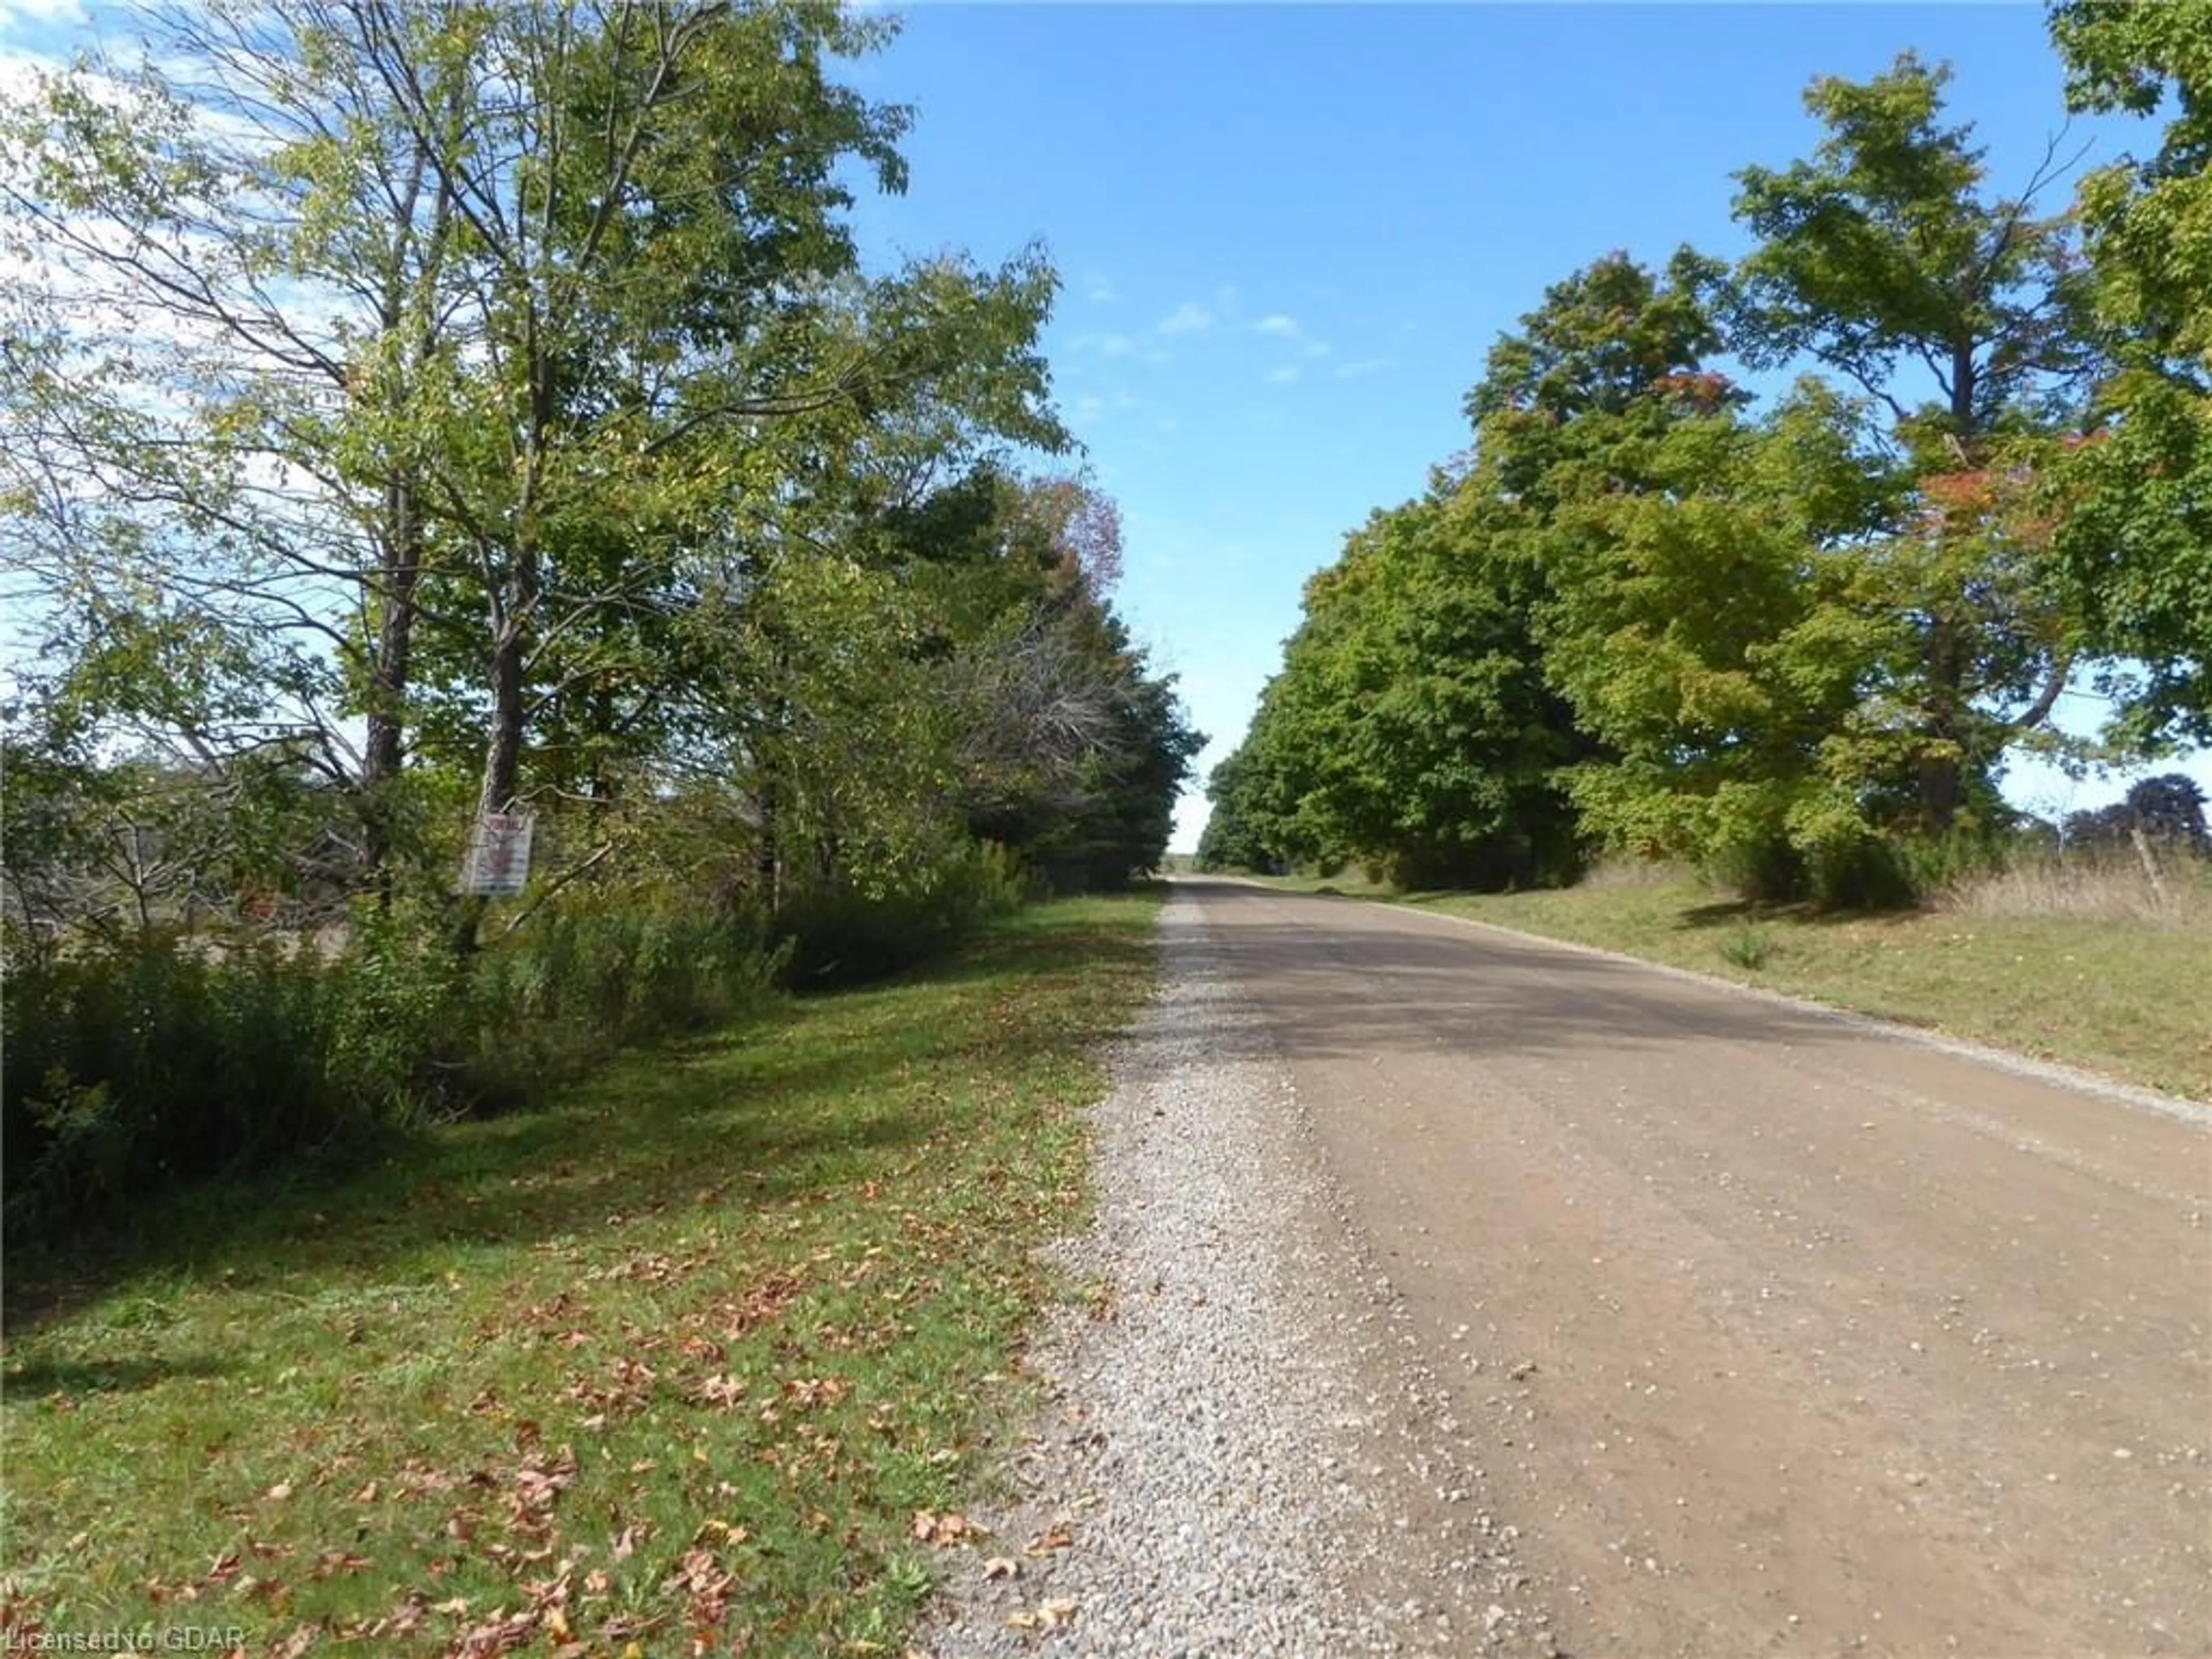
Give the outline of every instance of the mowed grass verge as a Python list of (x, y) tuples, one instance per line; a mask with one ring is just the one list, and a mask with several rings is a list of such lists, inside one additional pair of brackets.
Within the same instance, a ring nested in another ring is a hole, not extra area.
[(2163, 926), (2121, 916), (1981, 914), (1964, 906), (1868, 916), (1820, 915), (1802, 908), (1747, 905), (1692, 879), (1599, 879), (1570, 890), (1491, 895), (1394, 892), (1348, 873), (1332, 878), (1267, 878), (1269, 884), (1390, 900), (1513, 929), (1601, 947), (2064, 1063), (2204, 1102), (2212, 1095), (2212, 927), (2193, 921)]
[(206, 1189), (169, 1207), (160, 1255), (106, 1274), (106, 1289), (12, 1283), (15, 1300), (59, 1310), (9, 1334), (4, 1360), (6, 1616), (12, 1632), (237, 1632), (247, 1653), (894, 1654), (956, 1520), (917, 1540), (916, 1511), (952, 1511), (983, 1474), (986, 1437), (1022, 1399), (1010, 1376), (1022, 1330), (1053, 1289), (1031, 1251), (1079, 1220), (1085, 1200), (1084, 1107), (1103, 1088), (1100, 1042), (1126, 1024), (1153, 981), (1156, 895), (1041, 905), (1000, 923), (951, 961), (879, 988), (797, 1001), (758, 1024), (681, 1048), (629, 1056), (556, 1110), (435, 1129), (348, 1182)]

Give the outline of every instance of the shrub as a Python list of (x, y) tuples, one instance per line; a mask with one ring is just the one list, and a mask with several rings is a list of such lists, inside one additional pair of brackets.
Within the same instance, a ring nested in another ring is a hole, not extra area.
[(375, 1127), (380, 1103), (334, 1064), (337, 1001), (331, 975), (312, 956), (264, 944), (223, 954), (168, 933), (151, 933), (111, 947), (10, 961), (0, 1003), (9, 1043), (4, 1085), (7, 1227), (11, 1236), (128, 1211), (150, 1189), (234, 1164), (304, 1152)]
[(720, 1025), (760, 1009), (786, 982), (810, 986), (876, 978), (936, 953), (983, 918), (1020, 904), (1035, 886), (1030, 871), (1000, 847), (967, 842), (919, 860), (905, 881), (801, 891), (770, 929), (737, 897), (702, 905), (683, 873), (653, 867), (568, 889), (467, 956), (455, 953), (447, 901), (403, 896), (387, 909), (364, 902), (348, 927), (308, 941), (239, 933), (193, 937), (157, 928), (117, 939), (11, 937), (0, 1003), (9, 1048), (0, 1088), (7, 1235), (70, 1234), (100, 1215), (128, 1214), (149, 1191), (238, 1165), (273, 1163), (438, 1118), (520, 1109), (542, 1102), (619, 1048)]
[(1778, 834), (1725, 842), (1711, 850), (1704, 864), (1705, 874), (1716, 884), (1753, 902), (1780, 902), (1802, 897), (1807, 880), (1802, 857)]
[(471, 1048), (459, 1064), (474, 1096), (469, 1108), (526, 1103), (545, 1079), (574, 1078), (613, 1048), (712, 1028), (756, 1011), (773, 995), (784, 955), (769, 951), (760, 929), (747, 915), (682, 905), (672, 895), (630, 896), (605, 890), (578, 897), (510, 936), (494, 939), (470, 964)]
[(435, 911), (363, 915), (341, 954), (251, 939), (215, 942), (156, 931), (117, 943), (11, 956), (0, 994), (9, 1048), (3, 1080), (7, 1234), (67, 1233), (101, 1214), (127, 1213), (149, 1191), (232, 1167), (299, 1157), (422, 1120), (532, 1105), (620, 1046), (729, 1021), (772, 998), (780, 963), (744, 919), (613, 893), (578, 896), (470, 957), (454, 955)]
[(1772, 949), (1772, 938), (1766, 929), (1752, 924), (1741, 924), (1722, 940), (1718, 950), (1724, 961), (1748, 971), (1757, 971), (1765, 965)]
[(1389, 884), (1405, 891), (1459, 889), (1490, 892), (1571, 885), (1582, 871), (1581, 850), (1566, 836), (1536, 835), (1510, 830), (1464, 840), (1412, 839), (1393, 850), (1382, 861)]
[(1819, 844), (1809, 849), (1803, 861), (1806, 896), (1821, 910), (1881, 911), (1910, 908), (1917, 902), (1919, 890), (1911, 851), (1905, 846), (1871, 835), (1863, 835)]
[(788, 982), (806, 988), (862, 982), (898, 971), (942, 951), (981, 921), (1018, 907), (1031, 892), (1030, 877), (1017, 858), (993, 843), (978, 843), (957, 856), (915, 876), (911, 884), (871, 894), (844, 887), (822, 887), (803, 891), (788, 901), (778, 918), (778, 936), (788, 956)]

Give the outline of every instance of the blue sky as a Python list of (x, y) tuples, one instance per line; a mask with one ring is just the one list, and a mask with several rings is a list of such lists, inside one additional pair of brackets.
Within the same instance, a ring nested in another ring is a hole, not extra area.
[[(1100, 482), (1124, 510), (1127, 566), (1121, 605), (1212, 738), (1200, 774), (1234, 746), (1297, 617), (1301, 586), (1370, 511), (1419, 492), (1429, 470), (1470, 440), (1459, 407), (1491, 342), (1573, 269), (1615, 247), (1656, 261), (1682, 240), (1727, 257), (1747, 245), (1729, 216), (1734, 170), (1800, 156), (1816, 137), (1800, 94), (1815, 74), (1874, 75), (1905, 46), (1954, 65), (1954, 116), (1975, 122), (2001, 187), (2023, 185), (2063, 122), (2059, 71), (2038, 9), (2027, 6), (952, 5), (911, 6), (899, 41), (859, 72), (869, 94), (917, 106), (908, 195), (863, 209), (863, 234), (883, 253), (963, 246), (986, 259), (1043, 240), (1066, 283), (1048, 341), (1059, 398)], [(2011, 793), (2039, 811), (2095, 804), (2121, 789), (2019, 766)], [(2148, 140), (2124, 125), (2075, 125), (2103, 157)], [(1194, 846), (1206, 807), (1195, 784), (1179, 816), (1176, 847)], [(2094, 726), (2098, 708), (2077, 699), (2072, 720)]]
[[(1124, 517), (1127, 568), (1121, 606), (1213, 739), (1179, 816), (1176, 846), (1192, 847), (1204, 817), (1203, 774), (1235, 744), (1297, 617), (1301, 586), (1370, 512), (1419, 492), (1430, 469), (1470, 441), (1459, 406), (1491, 343), (1563, 276), (1615, 247), (1656, 262), (1684, 240), (1726, 257), (1746, 246), (1729, 213), (1735, 169), (1802, 155), (1816, 137), (1800, 94), (1814, 74), (1874, 75), (1905, 46), (1954, 65), (1954, 116), (1975, 122), (2002, 187), (2023, 184), (2063, 122), (2059, 67), (2033, 5), (1164, 5), (952, 4), (919, 0), (890, 49), (847, 70), (870, 97), (916, 106), (908, 193), (862, 203), (860, 231), (875, 261), (960, 246), (988, 261), (1042, 240), (1066, 281), (1048, 341), (1060, 404)], [(27, 55), (64, 57), (88, 34), (78, 0), (0, 0), (0, 82)], [(2096, 804), (2124, 788), (2021, 764), (2009, 785), (2016, 800), (2045, 812)], [(2074, 128), (2104, 158), (2150, 135), (2111, 123)], [(2070, 699), (2069, 723), (2093, 727), (2100, 708)], [(2212, 785), (2212, 756), (2186, 768)]]

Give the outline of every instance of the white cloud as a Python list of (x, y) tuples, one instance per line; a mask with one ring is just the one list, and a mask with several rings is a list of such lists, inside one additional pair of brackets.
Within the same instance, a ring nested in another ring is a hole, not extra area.
[(1269, 384), (1285, 385), (1292, 383), (1299, 380), (1303, 373), (1302, 366), (1291, 364), (1279, 368), (1270, 373), (1267, 378)]
[(1141, 409), (1143, 401), (1124, 388), (1109, 387), (1095, 391), (1087, 391), (1075, 397), (1066, 406), (1066, 412), (1079, 421), (1086, 424), (1099, 422), (1118, 415)]
[[(1073, 336), (1067, 347), (1070, 361), (1079, 360), (1075, 372), (1080, 373), (1084, 364), (1103, 362), (1139, 362), (1160, 366), (1173, 362), (1173, 354), (1162, 343), (1146, 335), (1106, 331), (1086, 331)], [(1182, 325), (1172, 332), (1196, 332), (1195, 325)]]
[(1339, 365), (1334, 372), (1337, 379), (1358, 378), (1392, 367), (1395, 359), (1386, 357), (1371, 357), (1349, 361)]
[(1105, 276), (1094, 275), (1086, 279), (1085, 288), (1085, 298), (1097, 304), (1112, 304), (1118, 301), (1120, 295), (1111, 279)]
[(1204, 307), (1194, 302), (1186, 301), (1157, 325), (1157, 331), (1168, 336), (1202, 332), (1211, 329), (1215, 319), (1212, 313)]
[(71, 24), (82, 21), (86, 15), (80, 0), (0, 0), (0, 33), (13, 32), (32, 27)]
[(1310, 335), (1297, 319), (1286, 313), (1268, 314), (1249, 325), (1254, 333), (1282, 340), (1296, 346), (1300, 355), (1309, 360), (1330, 356), (1333, 349), (1327, 343)]

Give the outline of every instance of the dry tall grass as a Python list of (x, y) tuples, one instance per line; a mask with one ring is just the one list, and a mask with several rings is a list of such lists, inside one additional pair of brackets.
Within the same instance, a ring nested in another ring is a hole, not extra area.
[(1666, 888), (1696, 884), (1700, 878), (1693, 866), (1676, 861), (1610, 854), (1592, 864), (1577, 880), (1577, 887), (1594, 890)]
[(2171, 850), (2157, 854), (2164, 896), (2154, 888), (2141, 861), (2130, 849), (2103, 850), (2017, 860), (2007, 869), (1962, 878), (1936, 896), (1936, 908), (1974, 916), (2047, 917), (2120, 921), (2186, 929), (2212, 928), (2212, 859)]

